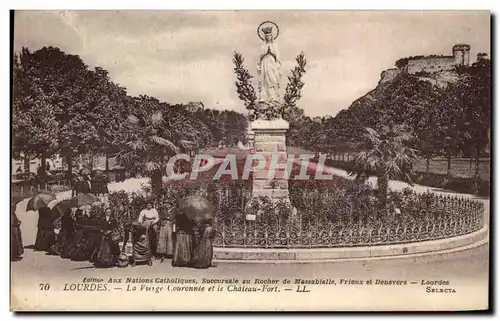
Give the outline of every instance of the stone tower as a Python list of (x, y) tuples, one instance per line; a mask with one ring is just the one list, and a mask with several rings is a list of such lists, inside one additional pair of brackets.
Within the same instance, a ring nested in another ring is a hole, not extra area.
[(455, 62), (456, 65), (463, 65), (467, 66), (469, 65), (470, 57), (470, 46), (466, 44), (456, 44), (452, 49)]

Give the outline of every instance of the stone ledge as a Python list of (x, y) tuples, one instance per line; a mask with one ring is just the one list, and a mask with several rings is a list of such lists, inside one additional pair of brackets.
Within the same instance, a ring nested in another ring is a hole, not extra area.
[(260, 130), (265, 130), (263, 131), (270, 130), (285, 131), (289, 129), (289, 123), (283, 119), (279, 118), (277, 119), (271, 120), (267, 120), (259, 119), (252, 122), (250, 126), (252, 131), (256, 132)]
[(384, 245), (367, 247), (333, 248), (293, 249), (239, 248), (214, 248), (214, 261), (234, 261), (254, 263), (285, 262), (309, 262), (335, 260), (368, 259), (380, 258), (401, 257), (438, 253), (441, 252), (469, 246), (487, 239), (489, 234), (488, 227), (483, 227), (481, 230), (468, 234), (456, 237), (430, 241), (416, 242), (404, 244)]

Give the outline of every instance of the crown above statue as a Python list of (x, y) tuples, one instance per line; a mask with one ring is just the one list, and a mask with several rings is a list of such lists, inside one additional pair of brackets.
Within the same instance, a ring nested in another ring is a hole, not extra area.
[(275, 23), (271, 21), (265, 21), (260, 24), (257, 29), (257, 33), (260, 39), (263, 40), (264, 40), (264, 35), (269, 34), (273, 34), (273, 27), (275, 27), (276, 31), (276, 33), (273, 39), (274, 40), (278, 37), (279, 33), (279, 28), (276, 23)]
[(272, 32), (272, 26), (268, 26), (270, 27), (264, 27), (262, 28), (262, 32), (265, 34), (271, 34)]

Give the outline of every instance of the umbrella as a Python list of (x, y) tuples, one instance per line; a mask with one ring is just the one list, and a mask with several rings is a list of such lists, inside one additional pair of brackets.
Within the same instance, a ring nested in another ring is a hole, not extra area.
[(95, 203), (95, 202), (99, 202), (100, 200), (98, 197), (93, 194), (88, 193), (86, 194), (80, 194), (77, 196), (71, 199), (71, 203), (72, 207), (80, 208), (81, 207), (87, 205), (89, 206)]
[(193, 220), (212, 219), (214, 211), (213, 206), (207, 199), (201, 196), (197, 195), (191, 195), (180, 201), (179, 208), (181, 212), (185, 214), (188, 218)]
[(50, 210), (51, 209), (55, 207), (55, 205), (56, 205), (62, 200), (56, 199), (51, 201), (47, 204), (47, 206)]
[(80, 170), (80, 175), (90, 175), (91, 173), (89, 169), (85, 168), (84, 168)]
[(56, 199), (55, 195), (51, 193), (41, 193), (36, 195), (28, 201), (26, 209), (26, 211), (36, 211), (40, 208), (48, 205), (51, 201)]
[(95, 177), (99, 177), (104, 176), (104, 171), (103, 171), (99, 169), (93, 171), (93, 176)]
[(67, 209), (72, 208), (72, 201), (70, 200), (63, 200), (56, 204), (52, 209), (53, 212), (56, 213), (61, 216), (65, 213)]

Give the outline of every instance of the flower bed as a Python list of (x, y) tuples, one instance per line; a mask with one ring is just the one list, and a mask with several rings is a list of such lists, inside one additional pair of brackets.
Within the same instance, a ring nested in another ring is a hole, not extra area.
[[(417, 194), (408, 189), (402, 192), (391, 192), (388, 207), (382, 207), (369, 186), (345, 179), (331, 181), (290, 182), (290, 199), (297, 212), (284, 211), (284, 204), (276, 203), (263, 199), (261, 210), (255, 221), (247, 221), (245, 217), (245, 206), (250, 199), (249, 182), (187, 182), (172, 184), (165, 187), (158, 198), (148, 193), (128, 194), (122, 192), (110, 194), (111, 209), (120, 220), (127, 211), (135, 218), (148, 201), (152, 201), (160, 212), (167, 212), (176, 205), (179, 200), (188, 195), (199, 193), (207, 197), (215, 207), (216, 247), (272, 248), (306, 248), (366, 246), (415, 242), (453, 237), (478, 231), (484, 226), (483, 204), (477, 201), (452, 197), (445, 197), (430, 193)], [(96, 214), (101, 210), (95, 208)]]

